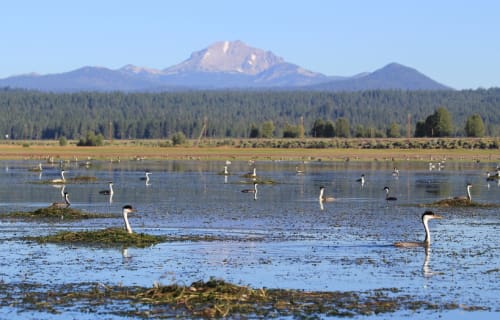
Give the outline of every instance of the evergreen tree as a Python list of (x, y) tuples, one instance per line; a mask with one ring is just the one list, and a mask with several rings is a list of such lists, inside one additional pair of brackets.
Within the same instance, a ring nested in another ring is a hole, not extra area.
[(274, 126), (273, 121), (267, 121), (262, 124), (262, 129), (261, 136), (264, 138), (272, 138), (274, 134), (275, 127)]
[(396, 123), (393, 122), (387, 130), (387, 137), (392, 138), (397, 138), (401, 137), (401, 131), (400, 126)]
[(483, 137), (485, 132), (485, 129), (484, 124), (482, 118), (477, 114), (475, 114), (469, 117), (468, 118), (465, 127), (465, 132), (468, 137)]
[(337, 137), (347, 138), (350, 137), (350, 128), (349, 121), (347, 118), (341, 117), (336, 120), (335, 127), (335, 133)]

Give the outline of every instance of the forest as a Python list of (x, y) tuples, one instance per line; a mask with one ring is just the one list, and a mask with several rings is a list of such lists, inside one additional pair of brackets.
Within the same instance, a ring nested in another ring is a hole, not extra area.
[(426, 136), (445, 131), (424, 126), (436, 122), (436, 118), (444, 112), (448, 126), (446, 136), (469, 136), (478, 120), (484, 127), (482, 135), (500, 137), (500, 88), (453, 91), (420, 91), (380, 90), (357, 92), (274, 91), (196, 91), (149, 93), (99, 92), (51, 93), (3, 88), (0, 92), (0, 132), (5, 139), (78, 139), (88, 134), (102, 135), (106, 139), (165, 139), (181, 133), (188, 138), (208, 137), (221, 138), (278, 137), (307, 137), (326, 136), (369, 137)]

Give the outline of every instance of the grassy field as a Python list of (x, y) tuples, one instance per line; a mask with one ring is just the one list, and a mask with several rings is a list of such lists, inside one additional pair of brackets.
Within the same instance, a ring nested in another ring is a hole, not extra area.
[[(63, 160), (84, 159), (90, 158), (101, 160), (155, 159), (162, 160), (252, 160), (335, 161), (354, 161), (358, 160), (369, 161), (405, 160), (420, 161), (435, 161), (444, 159), (454, 161), (471, 161), (500, 162), (500, 149), (485, 149), (469, 147), (453, 148), (371, 148), (361, 147), (360, 140), (350, 139), (345, 141), (345, 146), (341, 147), (304, 148), (298, 147), (284, 147), (279, 144), (275, 147), (255, 147), (249, 144), (247, 140), (233, 140), (224, 140), (225, 143), (210, 141), (204, 142), (199, 146), (193, 146), (197, 141), (190, 141), (186, 146), (167, 146), (164, 142), (156, 140), (125, 140), (106, 142), (104, 146), (94, 147), (78, 147), (74, 141), (65, 146), (60, 146), (57, 141), (5, 141), (0, 144), (0, 159), (6, 160), (11, 159)], [(383, 143), (377, 140), (378, 145)], [(292, 140), (286, 140), (288, 144)]]

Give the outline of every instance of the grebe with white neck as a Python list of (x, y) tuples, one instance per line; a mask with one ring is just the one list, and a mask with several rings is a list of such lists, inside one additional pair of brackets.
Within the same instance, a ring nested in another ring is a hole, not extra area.
[(320, 202), (331, 202), (335, 201), (335, 198), (333, 197), (328, 197), (324, 195), (325, 186), (320, 186), (320, 190), (319, 199)]
[(146, 184), (148, 184), (150, 180), (150, 177), (148, 177), (152, 174), (151, 173), (150, 171), (145, 171), (145, 176), (140, 178), (141, 181), (146, 181)]
[(469, 200), (467, 201), (472, 202), (471, 194), (470, 190), (472, 186), (472, 184), (468, 183), (466, 189), (467, 195), (465, 196), (459, 196), (452, 198), (455, 200)]
[(71, 204), (68, 198), (69, 195), (68, 192), (64, 192), (64, 197), (63, 195), (64, 201), (65, 202), (56, 202), (52, 203), (51, 207), (56, 208), (60, 208), (60, 209), (64, 208), (68, 208), (70, 205)]
[(365, 176), (366, 175), (362, 174), (359, 179), (356, 180), (356, 181), (361, 183), (361, 186), (364, 186), (365, 182)]
[(389, 187), (385, 186), (387, 187), (384, 187), (384, 189), (386, 192), (386, 201), (396, 201), (397, 199), (396, 197), (390, 196), (389, 195), (390, 190)]
[(66, 181), (64, 174), (66, 171), (62, 169), (60, 173), (61, 177), (60, 179), (54, 179), (50, 181), (53, 183), (65, 183)]
[(413, 242), (398, 242), (394, 244), (397, 247), (429, 247), (431, 243), (431, 239), (430, 232), (428, 224), (429, 220), (436, 219), (442, 219), (442, 216), (438, 215), (431, 211), (425, 211), (421, 218), (424, 226), (425, 232), (425, 238), (423, 241)]
[(105, 190), (103, 190), (99, 191), (99, 194), (106, 195), (112, 195), (114, 194), (113, 187), (113, 182), (110, 181), (109, 184), (109, 189)]
[(126, 205), (122, 208), (122, 212), (125, 225), (125, 230), (126, 228), (127, 233), (132, 234), (133, 232), (128, 219), (128, 214), (133, 212), (135, 211), (131, 205)]

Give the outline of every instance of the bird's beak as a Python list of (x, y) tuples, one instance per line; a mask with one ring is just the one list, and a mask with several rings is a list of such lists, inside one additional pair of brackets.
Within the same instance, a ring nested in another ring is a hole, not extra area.
[(439, 215), (434, 215), (434, 219), (443, 219), (443, 217)]

